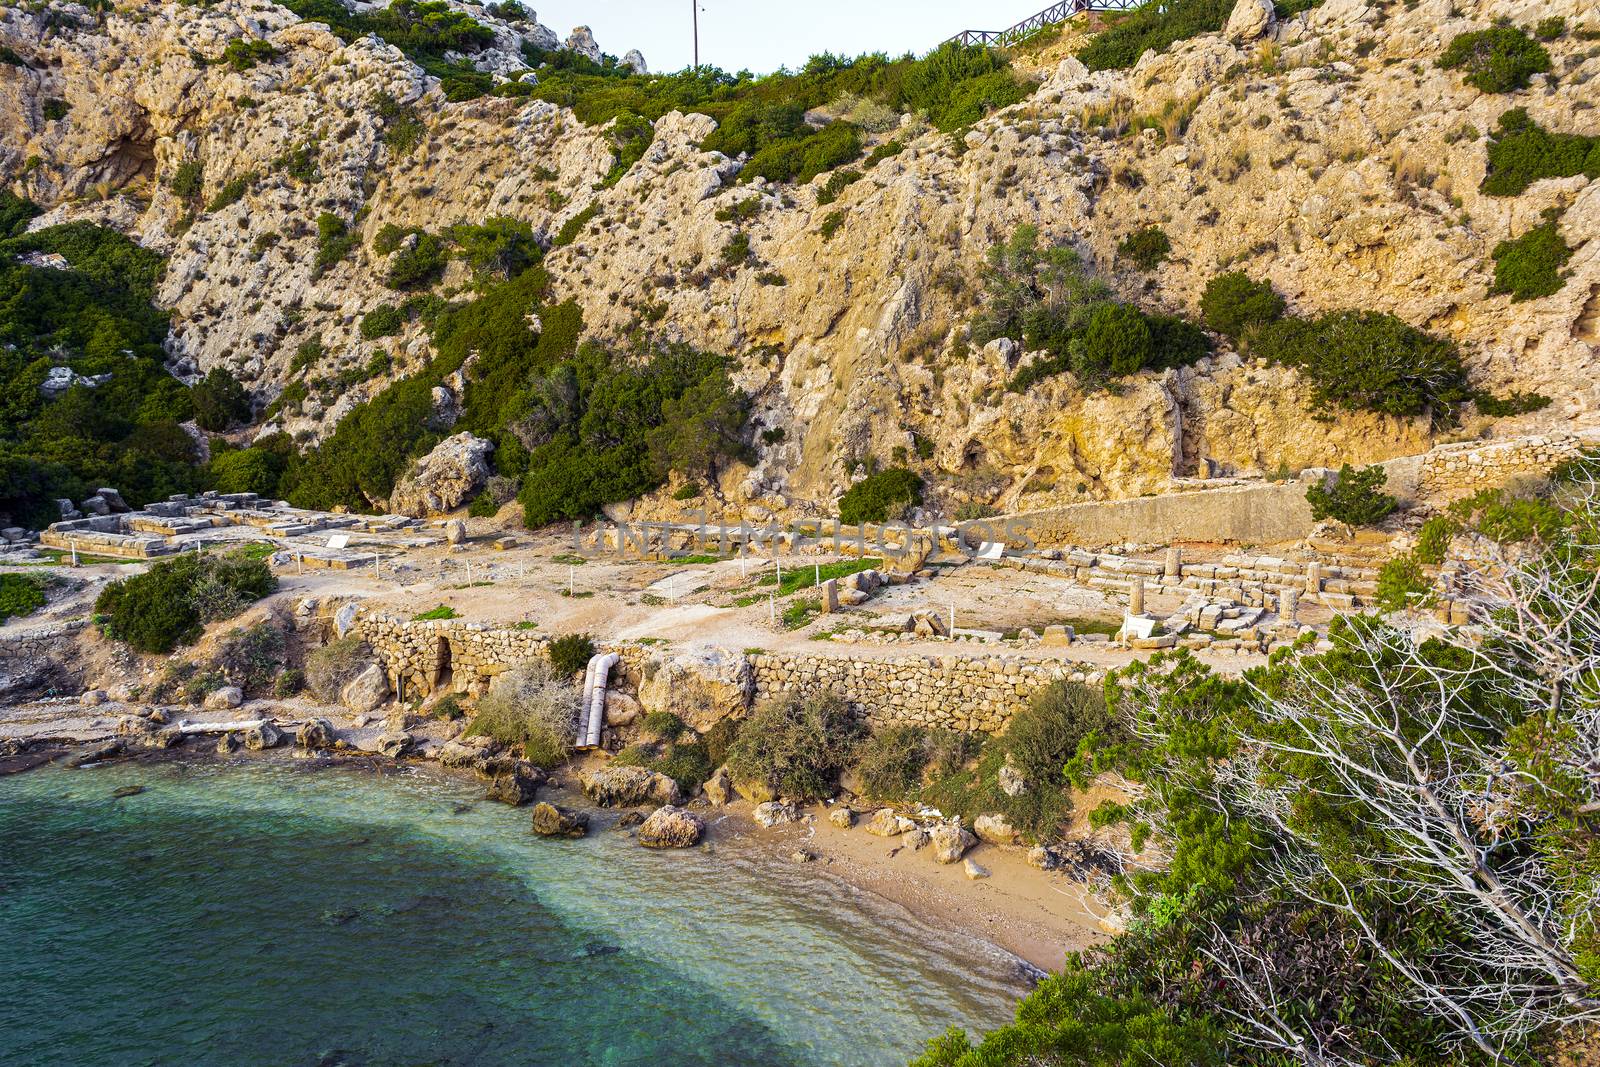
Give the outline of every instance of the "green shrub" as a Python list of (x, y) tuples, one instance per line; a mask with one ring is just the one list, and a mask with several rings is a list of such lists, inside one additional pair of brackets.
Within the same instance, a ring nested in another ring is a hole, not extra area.
[(721, 259), (724, 264), (731, 267), (737, 267), (747, 262), (751, 256), (751, 242), (748, 234), (737, 232), (726, 242), (721, 252)]
[(315, 273), (319, 277), (347, 256), (357, 243), (359, 236), (351, 232), (344, 220), (330, 212), (321, 212), (316, 219), (317, 233), (317, 249), (314, 263)]
[(1152, 335), (1144, 317), (1138, 309), (1122, 304), (1108, 303), (1096, 307), (1090, 315), (1079, 352), (1085, 358), (1074, 359), (1073, 368), (1080, 377), (1092, 380), (1106, 375), (1121, 376), (1135, 373), (1143, 367), (1153, 352)]
[(643, 117), (630, 111), (624, 111), (615, 117), (613, 127), (606, 133), (615, 153), (615, 162), (602, 184), (613, 187), (643, 155), (653, 142), (654, 130), (652, 123)]
[(445, 246), (438, 236), (419, 231), (415, 236), (415, 242), (409, 247), (401, 247), (390, 256), (385, 282), (390, 288), (403, 289), (432, 284), (443, 271), (447, 260)]
[(103, 590), (96, 601), (96, 612), (107, 617), (106, 630), (110, 636), (144, 652), (167, 653), (198, 638), (204, 623), (228, 617), (276, 589), (277, 582), (265, 563), (236, 553), (215, 556), (196, 553), (154, 563), (146, 573), (114, 581)]
[(675, 742), (689, 729), (686, 723), (674, 713), (663, 710), (646, 713), (642, 721), (643, 728), (658, 739), (665, 742)]
[(1531, 75), (1551, 71), (1551, 58), (1545, 48), (1520, 29), (1509, 26), (1496, 26), (1489, 29), (1459, 34), (1452, 41), (1438, 61), (1442, 69), (1463, 69), (1466, 73), (1465, 81), (1486, 93), (1504, 93), (1527, 87)]
[(840, 522), (852, 525), (864, 523), (881, 523), (902, 517), (910, 508), (922, 503), (923, 483), (921, 477), (908, 469), (900, 467), (887, 469), (868, 476), (850, 487), (839, 501)]
[(498, 675), (486, 695), (480, 701), (465, 735), (491, 737), (502, 745), (521, 748), (525, 759), (548, 770), (565, 761), (571, 753), (579, 715), (580, 695), (568, 677), (536, 660)]
[(1525, 109), (1518, 108), (1507, 111), (1501, 115), (1488, 147), (1488, 165), (1480, 190), (1490, 196), (1517, 196), (1536, 181), (1546, 178), (1567, 177), (1583, 174), (1591, 178), (1600, 177), (1600, 137), (1552, 133), (1543, 129), (1530, 119)]
[(568, 220), (563, 225), (551, 242), (553, 248), (559, 248), (571, 245), (592, 220), (597, 216), (599, 209), (598, 204), (591, 204)]
[(513, 278), (540, 261), (542, 254), (529, 223), (508, 217), (494, 217), (477, 226), (464, 224), (451, 227), (448, 236), (457, 245), (459, 258), (465, 261), (478, 277)]
[(283, 631), (271, 623), (264, 621), (243, 629), (236, 629), (228, 633), (217, 644), (212, 663), (231, 684), (237, 685), (247, 694), (266, 695), (277, 677), (283, 660), (286, 641)]
[(66, 117), (70, 110), (70, 106), (65, 100), (58, 98), (48, 98), (41, 104), (41, 114), (46, 121), (57, 121)]
[(597, 651), (596, 647), (590, 635), (583, 633), (572, 633), (554, 639), (546, 650), (553, 670), (558, 676), (568, 677), (585, 670)]
[(790, 694), (770, 700), (758, 706), (746, 720), (727, 753), (727, 767), (735, 780), (762, 784), (780, 796), (800, 800), (820, 799), (834, 794), (838, 773), (848, 764), (866, 728), (840, 697), (825, 691), (804, 696)]
[(1163, 230), (1157, 227), (1146, 227), (1127, 236), (1118, 246), (1118, 255), (1131, 262), (1142, 271), (1154, 270), (1171, 252), (1171, 242)]
[(825, 205), (833, 203), (843, 191), (847, 187), (863, 177), (861, 172), (852, 168), (842, 168), (832, 173), (817, 194), (817, 205)]
[(1448, 552), (1450, 544), (1458, 529), (1458, 524), (1447, 515), (1436, 515), (1425, 521), (1418, 534), (1414, 555), (1419, 563), (1433, 565), (1442, 564)]
[(191, 160), (178, 165), (168, 183), (169, 190), (181, 200), (191, 201), (197, 198), (202, 191), (204, 178), (203, 163), (198, 160)]
[(1358, 471), (1348, 463), (1343, 465), (1329, 487), (1316, 482), (1307, 487), (1306, 498), (1310, 506), (1315, 520), (1332, 519), (1354, 526), (1367, 526), (1377, 523), (1394, 511), (1398, 505), (1396, 498), (1381, 491), (1388, 478), (1382, 467), (1374, 465)]
[(828, 214), (819, 228), (820, 233), (824, 240), (830, 239), (843, 225), (847, 217), (844, 211), (833, 211)]
[(280, 480), (288, 462), (285, 446), (275, 443), (271, 445), (257, 445), (242, 449), (220, 450), (214, 449), (209, 466), (209, 472), (213, 488), (222, 493), (255, 493), (269, 500), (276, 497)]
[(442, 604), (430, 609), (413, 615), (413, 621), (425, 621), (448, 620), (459, 618), (459, 613), (451, 606)]
[(1514, 302), (1550, 295), (1560, 290), (1565, 285), (1568, 275), (1561, 270), (1575, 251), (1566, 245), (1559, 233), (1557, 219), (1552, 217), (1541, 225), (1531, 229), (1519, 238), (1499, 242), (1492, 253), (1495, 264), (1494, 283), (1490, 294), (1510, 293)]
[(278, 51), (267, 41), (260, 39), (247, 40), (237, 38), (230, 41), (225, 48), (222, 59), (236, 71), (245, 71), (263, 61), (269, 62), (278, 55)]
[(691, 500), (700, 497), (703, 491), (699, 483), (693, 482), (687, 482), (673, 492), (672, 499), (679, 501)]
[(1467, 527), (1503, 545), (1519, 544), (1527, 542), (1557, 543), (1564, 538), (1569, 522), (1568, 515), (1559, 506), (1535, 492), (1518, 492), (1503, 488), (1483, 490), (1469, 497), (1453, 502), (1448, 513)]
[(401, 104), (387, 92), (376, 94), (371, 105), (384, 126), (383, 141), (394, 156), (408, 155), (422, 140), (426, 132), (424, 125), (417, 119), (414, 110)]
[(1162, 51), (1175, 42), (1202, 34), (1221, 30), (1232, 10), (1230, 0), (1172, 0), (1166, 3), (1148, 2), (1126, 14), (1106, 16), (1107, 27), (1076, 54), (1091, 71), (1131, 68), (1146, 50)]
[(874, 733), (862, 743), (855, 753), (855, 771), (865, 798), (878, 803), (897, 803), (913, 798), (921, 787), (923, 774), (930, 762), (930, 736), (927, 730), (913, 726), (901, 725), (888, 727)]
[(849, 122), (835, 121), (822, 129), (798, 140), (781, 142), (756, 152), (740, 172), (740, 182), (749, 181), (759, 177), (778, 183), (793, 181), (803, 184), (809, 182), (818, 175), (854, 161), (862, 155), (860, 129)]
[(1535, 26), (1534, 35), (1542, 41), (1548, 41), (1556, 39), (1564, 35), (1567, 29), (1566, 19), (1561, 16), (1551, 16), (1540, 20)]
[(1242, 272), (1229, 272), (1215, 276), (1208, 282), (1201, 301), (1202, 318), (1208, 327), (1236, 341), (1250, 330), (1268, 325), (1281, 319), (1285, 310), (1285, 302), (1267, 282), (1255, 282)]
[(0, 622), (31, 614), (46, 603), (47, 599), (44, 589), (44, 584), (36, 575), (14, 573), (0, 573)]
[(381, 304), (363, 316), (359, 328), (361, 336), (368, 340), (397, 335), (402, 332), (405, 322), (403, 314), (391, 304)]
[(242, 386), (226, 368), (217, 367), (211, 370), (191, 391), (195, 421), (203, 429), (218, 433), (238, 424), (248, 422), (252, 413), (249, 397)]
[(254, 172), (249, 172), (235, 178), (222, 186), (207, 207), (207, 211), (216, 212), (242, 200), (258, 177)]
[(476, 496), (469, 505), (468, 514), (473, 517), (487, 518), (495, 516), (498, 512), (500, 505), (493, 494), (486, 490)]
[(1435, 425), (1453, 425), (1460, 405), (1474, 396), (1459, 352), (1452, 342), (1420, 331), (1390, 314), (1364, 311), (1337, 311), (1312, 319), (1286, 318), (1257, 332), (1251, 352), (1264, 358), (1298, 368), (1311, 384), (1313, 404), (1320, 409), (1368, 410), (1395, 416), (1429, 415)]
[(305, 687), (305, 676), (302, 670), (295, 668), (285, 668), (276, 675), (273, 682), (272, 695), (278, 699), (286, 699), (298, 695)]
[(1422, 570), (1421, 563), (1413, 553), (1395, 557), (1384, 563), (1380, 569), (1376, 585), (1376, 602), (1384, 611), (1395, 611), (1424, 605), (1431, 588), (1431, 583)]
[(349, 635), (317, 648), (307, 654), (305, 669), (306, 683), (311, 692), (324, 702), (337, 702), (342, 690), (373, 662), (371, 651), (360, 637)]

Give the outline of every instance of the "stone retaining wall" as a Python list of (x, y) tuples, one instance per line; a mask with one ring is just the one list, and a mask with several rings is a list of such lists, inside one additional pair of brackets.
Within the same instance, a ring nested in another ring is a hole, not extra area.
[(1440, 506), (1485, 489), (1502, 487), (1517, 478), (1543, 475), (1562, 461), (1573, 458), (1600, 443), (1596, 435), (1559, 434), (1486, 442), (1468, 442), (1438, 447), (1423, 456), (1416, 474), (1416, 492), (1426, 502)]
[(818, 693), (830, 689), (864, 712), (874, 726), (910, 725), (997, 734), (1039, 689), (1059, 679), (1096, 680), (1097, 674), (1085, 675), (1081, 665), (1008, 656), (977, 657), (920, 655), (891, 659), (864, 659), (808, 654), (758, 653), (750, 655), (757, 701), (786, 693)]
[(0, 631), (0, 693), (9, 699), (18, 699), (31, 692), (51, 688), (75, 692), (81, 690), (81, 658), (77, 653), (77, 636), (88, 624), (80, 619), (53, 626)]
[[(1008, 656), (915, 655), (890, 659), (829, 655), (762, 652), (748, 655), (755, 701), (786, 693), (814, 693), (832, 689), (879, 726), (906, 724), (969, 731), (998, 732), (1038, 689), (1059, 678), (1086, 679), (1081, 665)], [(373, 648), (396, 689), (406, 698), (450, 689), (476, 695), (484, 692), (495, 675), (544, 655), (549, 639), (532, 631), (455, 620), (413, 621), (380, 614), (361, 618), (355, 629)], [(622, 656), (612, 682), (637, 686), (654, 651), (644, 646), (626, 644), (606, 647)]]

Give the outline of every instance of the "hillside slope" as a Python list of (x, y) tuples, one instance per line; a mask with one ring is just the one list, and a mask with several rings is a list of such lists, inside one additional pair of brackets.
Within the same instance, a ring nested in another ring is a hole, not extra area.
[[(1508, 108), (1521, 107), (1545, 130), (1600, 135), (1592, 80), (1600, 71), (1600, 42), (1573, 30), (1547, 43), (1555, 69), (1517, 93), (1484, 93), (1435, 63), (1453, 37), (1501, 18), (1591, 20), (1584, 0), (1424, 0), (1413, 5), (1333, 0), (1286, 20), (1236, 18), (1233, 33), (1199, 35), (1125, 69), (1091, 73), (1073, 57), (1046, 64), (1033, 95), (950, 137), (911, 118), (870, 140), (904, 144), (824, 204), (825, 173), (808, 184), (739, 183), (740, 162), (698, 146), (717, 125), (704, 115), (665, 114), (644, 154), (613, 182), (617, 140), (557, 103), (490, 97), (458, 102), (398, 48), (373, 38), (346, 40), (271, 3), (222, 0), (208, 7), (156, 3), (104, 14), (70, 4), (0, 12), (0, 43), (24, 62), (0, 64), (0, 107), (23, 119), (0, 128), (0, 172), (16, 192), (52, 209), (34, 227), (70, 219), (102, 220), (170, 257), (156, 299), (174, 315), (168, 350), (182, 373), (229, 367), (263, 408), (308, 371), (291, 366), (310, 341), (323, 382), (267, 421), (307, 443), (430, 353), (425, 326), (412, 320), (397, 337), (363, 338), (360, 323), (375, 307), (417, 295), (386, 286), (392, 258), (373, 247), (386, 226), (438, 232), (503, 216), (526, 221), (544, 245), (555, 298), (577, 300), (591, 335), (621, 339), (643, 330), (736, 359), (735, 382), (752, 393), (759, 454), (724, 474), (722, 498), (744, 514), (831, 513), (835, 497), (869, 468), (909, 463), (931, 482), (929, 502), (949, 512), (965, 502), (1011, 510), (1160, 491), (1180, 477), (1367, 461), (1423, 450), (1439, 432), (1427, 419), (1348, 410), (1319, 422), (1298, 371), (1219, 352), (1189, 367), (1133, 374), (1113, 389), (1084, 390), (1071, 373), (1047, 377), (1018, 393), (1004, 387), (1025, 358), (1010, 342), (970, 345), (963, 330), (981, 301), (987, 250), (1025, 224), (1078, 247), (1124, 300), (1196, 319), (1206, 281), (1227, 269), (1270, 280), (1300, 315), (1353, 308), (1383, 311), (1458, 343), (1478, 387), (1548, 395), (1552, 406), (1501, 427), (1588, 420), (1600, 406), (1600, 183), (1582, 175), (1542, 180), (1515, 197), (1482, 193), (1489, 135)], [(1570, 257), (1560, 290), (1528, 301), (1491, 293), (1496, 245), (1538, 226), (1552, 208)], [(1125, 236), (1151, 225), (1165, 230), (1173, 251), (1149, 273), (1132, 268), (1116, 251)], [(319, 217), (335, 219), (357, 238), (343, 257), (318, 267)], [(266, 40), (272, 56), (241, 65), (224, 61), (230, 41)], [(431, 291), (447, 297), (469, 285), (467, 264), (454, 259)], [(1480, 432), (1491, 420), (1472, 414), (1457, 432)]]

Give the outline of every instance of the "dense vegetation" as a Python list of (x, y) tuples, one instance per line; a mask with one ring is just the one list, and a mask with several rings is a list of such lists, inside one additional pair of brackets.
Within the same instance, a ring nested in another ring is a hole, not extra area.
[(1600, 602), (1591, 595), (1597, 563), (1593, 480), (1580, 478), (1551, 491), (1564, 520), (1513, 555), (1469, 518), (1462, 529), (1488, 557), (1520, 562), (1487, 579), (1506, 610), (1481, 616), (1483, 639), (1416, 634), (1371, 618), (1348, 617), (1335, 624), (1327, 654), (1283, 654), (1240, 679), (1219, 676), (1187, 654), (1165, 653), (1121, 672), (1105, 686), (1107, 708), (1122, 731), (1121, 740), (1087, 739), (1064, 769), (1074, 782), (1112, 771), (1134, 782), (1133, 800), (1095, 809), (1091, 824), (1125, 829), (1134, 850), (1155, 846), (1156, 863), (1111, 871), (1111, 884), (1131, 904), (1132, 925), (1103, 948), (1075, 956), (1020, 1005), (1015, 1022), (973, 1044), (955, 1030), (932, 1043), (918, 1067), (1171, 1064), (1532, 1063), (1560, 1027), (1600, 1008), (1600, 932), (1592, 902), (1600, 877), (1592, 772)]
[(47, 599), (43, 580), (35, 575), (10, 572), (0, 574), (0, 624), (11, 618), (29, 615), (45, 604)]
[(839, 520), (845, 524), (880, 523), (901, 519), (909, 510), (922, 502), (923, 482), (920, 476), (902, 466), (872, 473), (850, 487), (839, 501)]
[(1044, 378), (1071, 370), (1088, 389), (1141, 370), (1186, 365), (1208, 354), (1210, 345), (1202, 330), (1174, 316), (1150, 315), (1113, 299), (1111, 288), (1091, 274), (1075, 249), (1063, 244), (1041, 249), (1036, 226), (1020, 225), (1009, 240), (991, 248), (985, 280), (987, 291), (982, 311), (972, 324), (972, 339), (981, 345), (1003, 336), (1022, 343), (1028, 350), (1043, 350), (1047, 356), (1021, 368), (1007, 386), (1018, 393)]
[(1358, 471), (1346, 462), (1328, 486), (1315, 482), (1307, 487), (1306, 496), (1315, 520), (1332, 519), (1353, 526), (1365, 526), (1375, 524), (1393, 512), (1399, 506), (1396, 498), (1382, 491), (1387, 482), (1387, 474), (1381, 466), (1373, 465)]
[(1371, 411), (1394, 416), (1428, 416), (1437, 427), (1456, 423), (1461, 406), (1472, 400), (1484, 414), (1502, 415), (1534, 410), (1549, 402), (1544, 397), (1520, 395), (1502, 400), (1470, 387), (1463, 358), (1453, 343), (1417, 329), (1390, 314), (1370, 311), (1333, 311), (1309, 319), (1285, 313), (1285, 304), (1266, 282), (1256, 282), (1239, 272), (1216, 275), (1207, 286), (1201, 305), (1206, 324), (1260, 358), (1297, 368), (1311, 386), (1313, 405), (1326, 414), (1338, 409)]
[(1487, 93), (1506, 93), (1528, 87), (1530, 76), (1551, 71), (1551, 59), (1545, 48), (1519, 28), (1507, 25), (1498, 25), (1485, 30), (1463, 33), (1455, 36), (1437, 62), (1442, 69), (1464, 69), (1466, 82)]
[[(116, 486), (133, 505), (203, 487), (194, 442), (178, 424), (196, 415), (196, 397), (164, 369), (168, 316), (151, 305), (162, 258), (114, 232), (82, 221), (26, 234), (20, 231), (38, 210), (29, 203), (0, 190), (0, 311), (0, 516), (12, 523), (36, 527), (58, 519), (52, 498), (80, 499), (99, 485)], [(107, 378), (95, 386), (78, 383), (51, 399), (40, 390), (52, 368), (65, 368), (84, 379)], [(17, 258), (29, 254), (63, 256), (71, 269), (34, 265)], [(225, 384), (216, 378), (201, 400), (206, 412)]]
[(777, 796), (805, 800), (831, 796), (836, 790), (837, 774), (849, 765), (856, 748), (867, 734), (865, 725), (838, 696), (826, 692), (808, 695), (788, 694), (765, 701), (751, 713), (728, 750), (726, 764), (734, 779)]
[(1574, 252), (1560, 236), (1557, 217), (1548, 217), (1546, 221), (1517, 238), (1499, 242), (1492, 252), (1495, 268), (1491, 294), (1510, 293), (1514, 302), (1550, 295), (1561, 290), (1568, 277), (1562, 270)]
[[(413, 459), (428, 452), (447, 432), (468, 431), (496, 441), (495, 464), (501, 476), (521, 479), (525, 519), (530, 526), (594, 515), (604, 503), (640, 496), (664, 483), (670, 472), (711, 480), (723, 463), (748, 456), (744, 438), (748, 399), (730, 384), (724, 359), (679, 345), (645, 347), (624, 355), (593, 343), (579, 344), (583, 321), (577, 304), (543, 305), (548, 279), (541, 267), (528, 267), (506, 282), (487, 281), (473, 300), (451, 304), (436, 301), (413, 306), (431, 331), (437, 354), (425, 368), (392, 384), (350, 412), (323, 444), (301, 456), (286, 452), (276, 494), (307, 507), (381, 508)], [(441, 424), (434, 410), (433, 390), (463, 366), (474, 355), (460, 416), (452, 425)], [(483, 263), (500, 272), (526, 259), (517, 242), (486, 242)], [(266, 470), (279, 443), (267, 441), (228, 460), (229, 467), (249, 462), (252, 475)], [(534, 313), (542, 329), (531, 326), (528, 313)]]
[(203, 624), (231, 617), (276, 588), (277, 581), (263, 561), (238, 553), (215, 555), (192, 553), (154, 563), (147, 572), (110, 583), (97, 598), (96, 613), (105, 617), (106, 634), (144, 652), (165, 653), (199, 638)]
[(1530, 118), (1525, 109), (1517, 108), (1502, 113), (1488, 145), (1488, 167), (1480, 189), (1487, 194), (1497, 196), (1514, 196), (1523, 192), (1534, 182), (1544, 178), (1567, 177), (1583, 174), (1591, 178), (1600, 177), (1600, 137), (1554, 133), (1545, 130)]
[(1234, 6), (1231, 0), (1172, 0), (1168, 3), (1149, 2), (1127, 13), (1102, 15), (1108, 27), (1078, 52), (1078, 57), (1091, 71), (1130, 68), (1146, 50), (1162, 51), (1174, 42), (1223, 28)]
[(494, 41), (492, 30), (441, 0), (402, 0), (364, 12), (353, 11), (337, 0), (285, 0), (284, 6), (306, 20), (326, 23), (347, 42), (373, 33), (396, 47), (431, 75), (440, 79), (447, 99), (458, 102), (486, 94), (492, 86), (492, 76), (477, 72), (469, 62), (448, 60), (449, 52), (471, 55)]

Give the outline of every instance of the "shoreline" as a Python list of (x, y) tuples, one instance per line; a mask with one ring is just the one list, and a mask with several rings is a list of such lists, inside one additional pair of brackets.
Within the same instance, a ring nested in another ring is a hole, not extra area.
[[(1085, 948), (1108, 936), (1087, 901), (1088, 888), (1061, 873), (1036, 870), (1026, 862), (1026, 849), (979, 843), (966, 854), (991, 872), (989, 878), (968, 879), (961, 863), (940, 866), (927, 853), (902, 846), (897, 838), (875, 837), (863, 829), (870, 810), (857, 809), (857, 825), (848, 830), (828, 821), (829, 804), (809, 804), (800, 809), (800, 821), (767, 828), (752, 818), (753, 803), (738, 799), (718, 807), (697, 799), (684, 805), (706, 818), (705, 846), (746, 845), (765, 864), (813, 867), (818, 878), (870, 896), (940, 930), (974, 939), (1016, 960), (1020, 970), (1033, 980), (1062, 967), (1067, 952)], [(340, 768), (383, 774), (418, 770), (463, 784), (484, 785), (483, 779), (467, 768), (447, 767), (437, 759), (437, 744), (424, 744), (420, 751), (397, 759), (356, 746), (311, 752), (288, 744), (260, 752), (237, 751), (220, 757), (212, 745), (189, 743), (166, 749), (127, 748), (105, 760), (150, 762), (260, 759), (305, 766), (307, 770)], [(88, 746), (116, 740), (116, 707), (84, 707), (75, 703), (47, 707), (55, 730), (22, 736), (0, 721), (0, 744), (21, 749), (0, 755), (0, 778), (56, 763)], [(579, 769), (601, 761), (589, 759), (563, 764), (540, 789), (538, 798), (592, 812), (639, 810), (601, 808), (576, 786)], [(34, 703), (2, 709), (10, 713), (48, 710)], [(339, 730), (357, 735), (372, 727), (346, 722)], [(250, 711), (242, 707), (226, 714), (233, 719)], [(97, 762), (86, 762), (77, 769), (93, 769)], [(308, 716), (329, 710), (307, 708)]]

